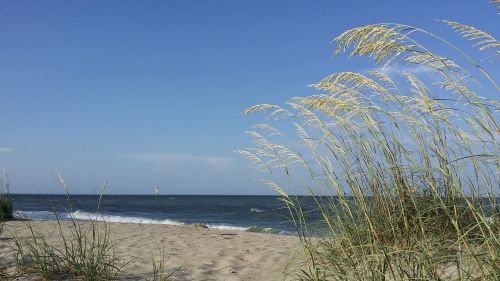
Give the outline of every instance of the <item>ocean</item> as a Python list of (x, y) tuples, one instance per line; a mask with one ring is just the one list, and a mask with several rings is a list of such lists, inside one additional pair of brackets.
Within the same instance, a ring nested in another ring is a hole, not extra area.
[[(203, 224), (210, 228), (228, 230), (235, 230), (289, 234), (296, 234), (296, 228), (289, 218), (289, 212), (277, 196), (224, 196), (168, 195), (153, 196), (149, 195), (104, 195), (98, 207), (99, 195), (71, 195), (71, 207), (65, 195), (25, 195), (13, 194), (14, 210), (19, 216), (35, 220), (56, 220), (56, 214), (60, 220), (68, 220), (72, 217), (78, 220), (85, 220), (96, 219), (100, 221), (128, 223), (155, 224), (168, 224), (172, 225), (185, 224)], [(300, 201), (308, 201), (308, 197), (303, 197)], [(310, 216), (317, 216), (313, 212), (309, 212)], [(314, 217), (308, 217), (314, 221)]]

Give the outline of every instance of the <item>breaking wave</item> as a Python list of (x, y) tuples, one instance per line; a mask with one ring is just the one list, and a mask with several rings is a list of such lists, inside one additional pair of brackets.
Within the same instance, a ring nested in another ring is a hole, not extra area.
[(56, 218), (54, 212), (50, 211), (34, 211), (20, 210), (16, 210), (13, 215), (17, 218), (22, 219), (43, 220), (55, 220)]
[[(68, 220), (72, 219), (85, 221), (90, 220), (105, 222), (120, 223), (152, 224), (177, 225), (185, 225), (188, 223), (169, 219), (155, 219), (137, 216), (125, 216), (104, 214), (100, 214), (78, 210), (63, 215), (59, 213), (59, 219), (64, 220)], [(232, 231), (244, 231), (261, 233), (288, 234), (288, 232), (280, 231), (276, 229), (253, 226), (248, 227), (225, 224), (213, 224), (205, 224), (208, 228), (213, 229)], [(19, 218), (25, 218), (35, 220), (56, 220), (55, 212), (45, 211), (27, 211), (19, 210), (15, 212)], [(251, 208), (251, 212), (263, 212), (263, 210)]]
[(101, 214), (91, 213), (77, 210), (77, 211), (67, 214), (65, 218), (69, 219), (73, 218), (77, 220), (92, 220), (108, 222), (125, 223), (153, 224), (181, 225), (185, 223), (177, 221), (168, 219), (153, 219), (141, 217), (127, 216), (122, 216)]
[(242, 227), (229, 225), (221, 224), (206, 224), (207, 227), (213, 229), (225, 230), (236, 231), (246, 231), (251, 228), (249, 227)]

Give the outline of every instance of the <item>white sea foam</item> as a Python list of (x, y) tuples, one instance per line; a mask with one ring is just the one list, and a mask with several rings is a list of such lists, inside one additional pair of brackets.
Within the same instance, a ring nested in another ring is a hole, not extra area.
[[(78, 220), (93, 220), (109, 222), (124, 223), (156, 224), (177, 225), (183, 225), (185, 223), (169, 219), (153, 219), (141, 217), (127, 216), (108, 215), (102, 214), (91, 213), (78, 210), (74, 212), (67, 215), (66, 218), (69, 219), (72, 217)], [(249, 227), (241, 227), (222, 224), (206, 224), (208, 228), (224, 230), (239, 231), (244, 231), (249, 229)]]
[(124, 216), (110, 215), (91, 213), (77, 210), (77, 211), (71, 213), (67, 215), (68, 220), (72, 217), (78, 220), (93, 220), (109, 222), (126, 223), (154, 224), (180, 225), (185, 224), (178, 221), (167, 219), (151, 219), (142, 217)]
[(206, 224), (207, 227), (213, 229), (225, 230), (234, 231), (245, 231), (251, 228), (249, 227), (241, 227), (229, 225), (221, 224)]
[(490, 216), (486, 218), (486, 220), (487, 222), (492, 224), (496, 222), (496, 221), (500, 219), (498, 217)]
[(20, 210), (16, 210), (14, 213), (15, 216), (22, 219), (27, 218), (27, 219), (38, 220), (54, 220), (55, 216), (54, 212), (50, 211), (34, 211)]
[(250, 212), (259, 213), (263, 212), (265, 211), (257, 208), (252, 208), (251, 207)]
[[(169, 219), (156, 219), (134, 216), (123, 216), (115, 215), (99, 214), (77, 210), (77, 211), (65, 214), (65, 215), (60, 214), (59, 219), (67, 220), (72, 218), (78, 220), (90, 220), (107, 222), (124, 223), (154, 224), (177, 225), (184, 225), (185, 223)], [(272, 228), (246, 227), (223, 224), (206, 224), (207, 228), (214, 229), (232, 231), (243, 231), (262, 232), (277, 233)], [(53, 212), (47, 211), (28, 211), (18, 210), (17, 213), (19, 217), (37, 220), (55, 220), (55, 216)], [(259, 211), (252, 211), (255, 212), (262, 212), (262, 210), (256, 209)]]

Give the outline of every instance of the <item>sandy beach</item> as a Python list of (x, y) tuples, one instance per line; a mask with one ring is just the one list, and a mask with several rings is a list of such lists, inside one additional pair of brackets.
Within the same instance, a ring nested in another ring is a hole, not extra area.
[[(289, 280), (286, 276), (285, 271), (287, 267), (294, 267), (290, 262), (293, 257), (297, 255), (298, 238), (288, 236), (240, 231), (231, 231), (201, 228), (191, 225), (169, 225), (110, 223), (110, 230), (116, 256), (120, 257), (124, 266), (120, 275), (121, 280), (151, 280), (153, 268), (152, 258), (160, 262), (163, 250), (164, 264), (167, 272), (175, 272), (173, 280), (223, 280), (227, 281), (238, 280)], [(9, 245), (14, 241), (10, 238), (10, 232), (22, 239), (30, 236), (26, 222), (16, 221), (5, 224), (4, 231), (0, 241), (0, 265), (7, 268), (7, 272), (14, 272), (15, 268), (13, 262), (12, 252)], [(47, 237), (51, 243), (60, 243), (55, 221), (30, 221), (34, 228)], [(63, 222), (63, 226), (69, 237), (70, 222)], [(16, 280), (32, 280), (33, 277), (25, 277)]]

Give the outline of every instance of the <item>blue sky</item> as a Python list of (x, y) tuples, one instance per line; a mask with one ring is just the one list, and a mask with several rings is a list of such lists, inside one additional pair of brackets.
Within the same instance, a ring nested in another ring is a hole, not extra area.
[(159, 185), (165, 194), (273, 194), (268, 188), (256, 182), (247, 162), (231, 151), (250, 144), (244, 132), (259, 118), (239, 116), (242, 109), (257, 103), (282, 103), (291, 97), (312, 94), (306, 86), (336, 71), (365, 69), (374, 66), (365, 60), (330, 60), (332, 50), (331, 39), (347, 28), (377, 22), (401, 22), (434, 31), (465, 47), (465, 43), (434, 19), (450, 19), (483, 29), (498, 36), (498, 18), (496, 9), (486, 1), (234, 1), (0, 1), (0, 167), (8, 170), (14, 193), (62, 193), (55, 180), (55, 168), (60, 171), (70, 186), (72, 193), (93, 193), (105, 180), (109, 180), (108, 193), (152, 194), (154, 186)]

